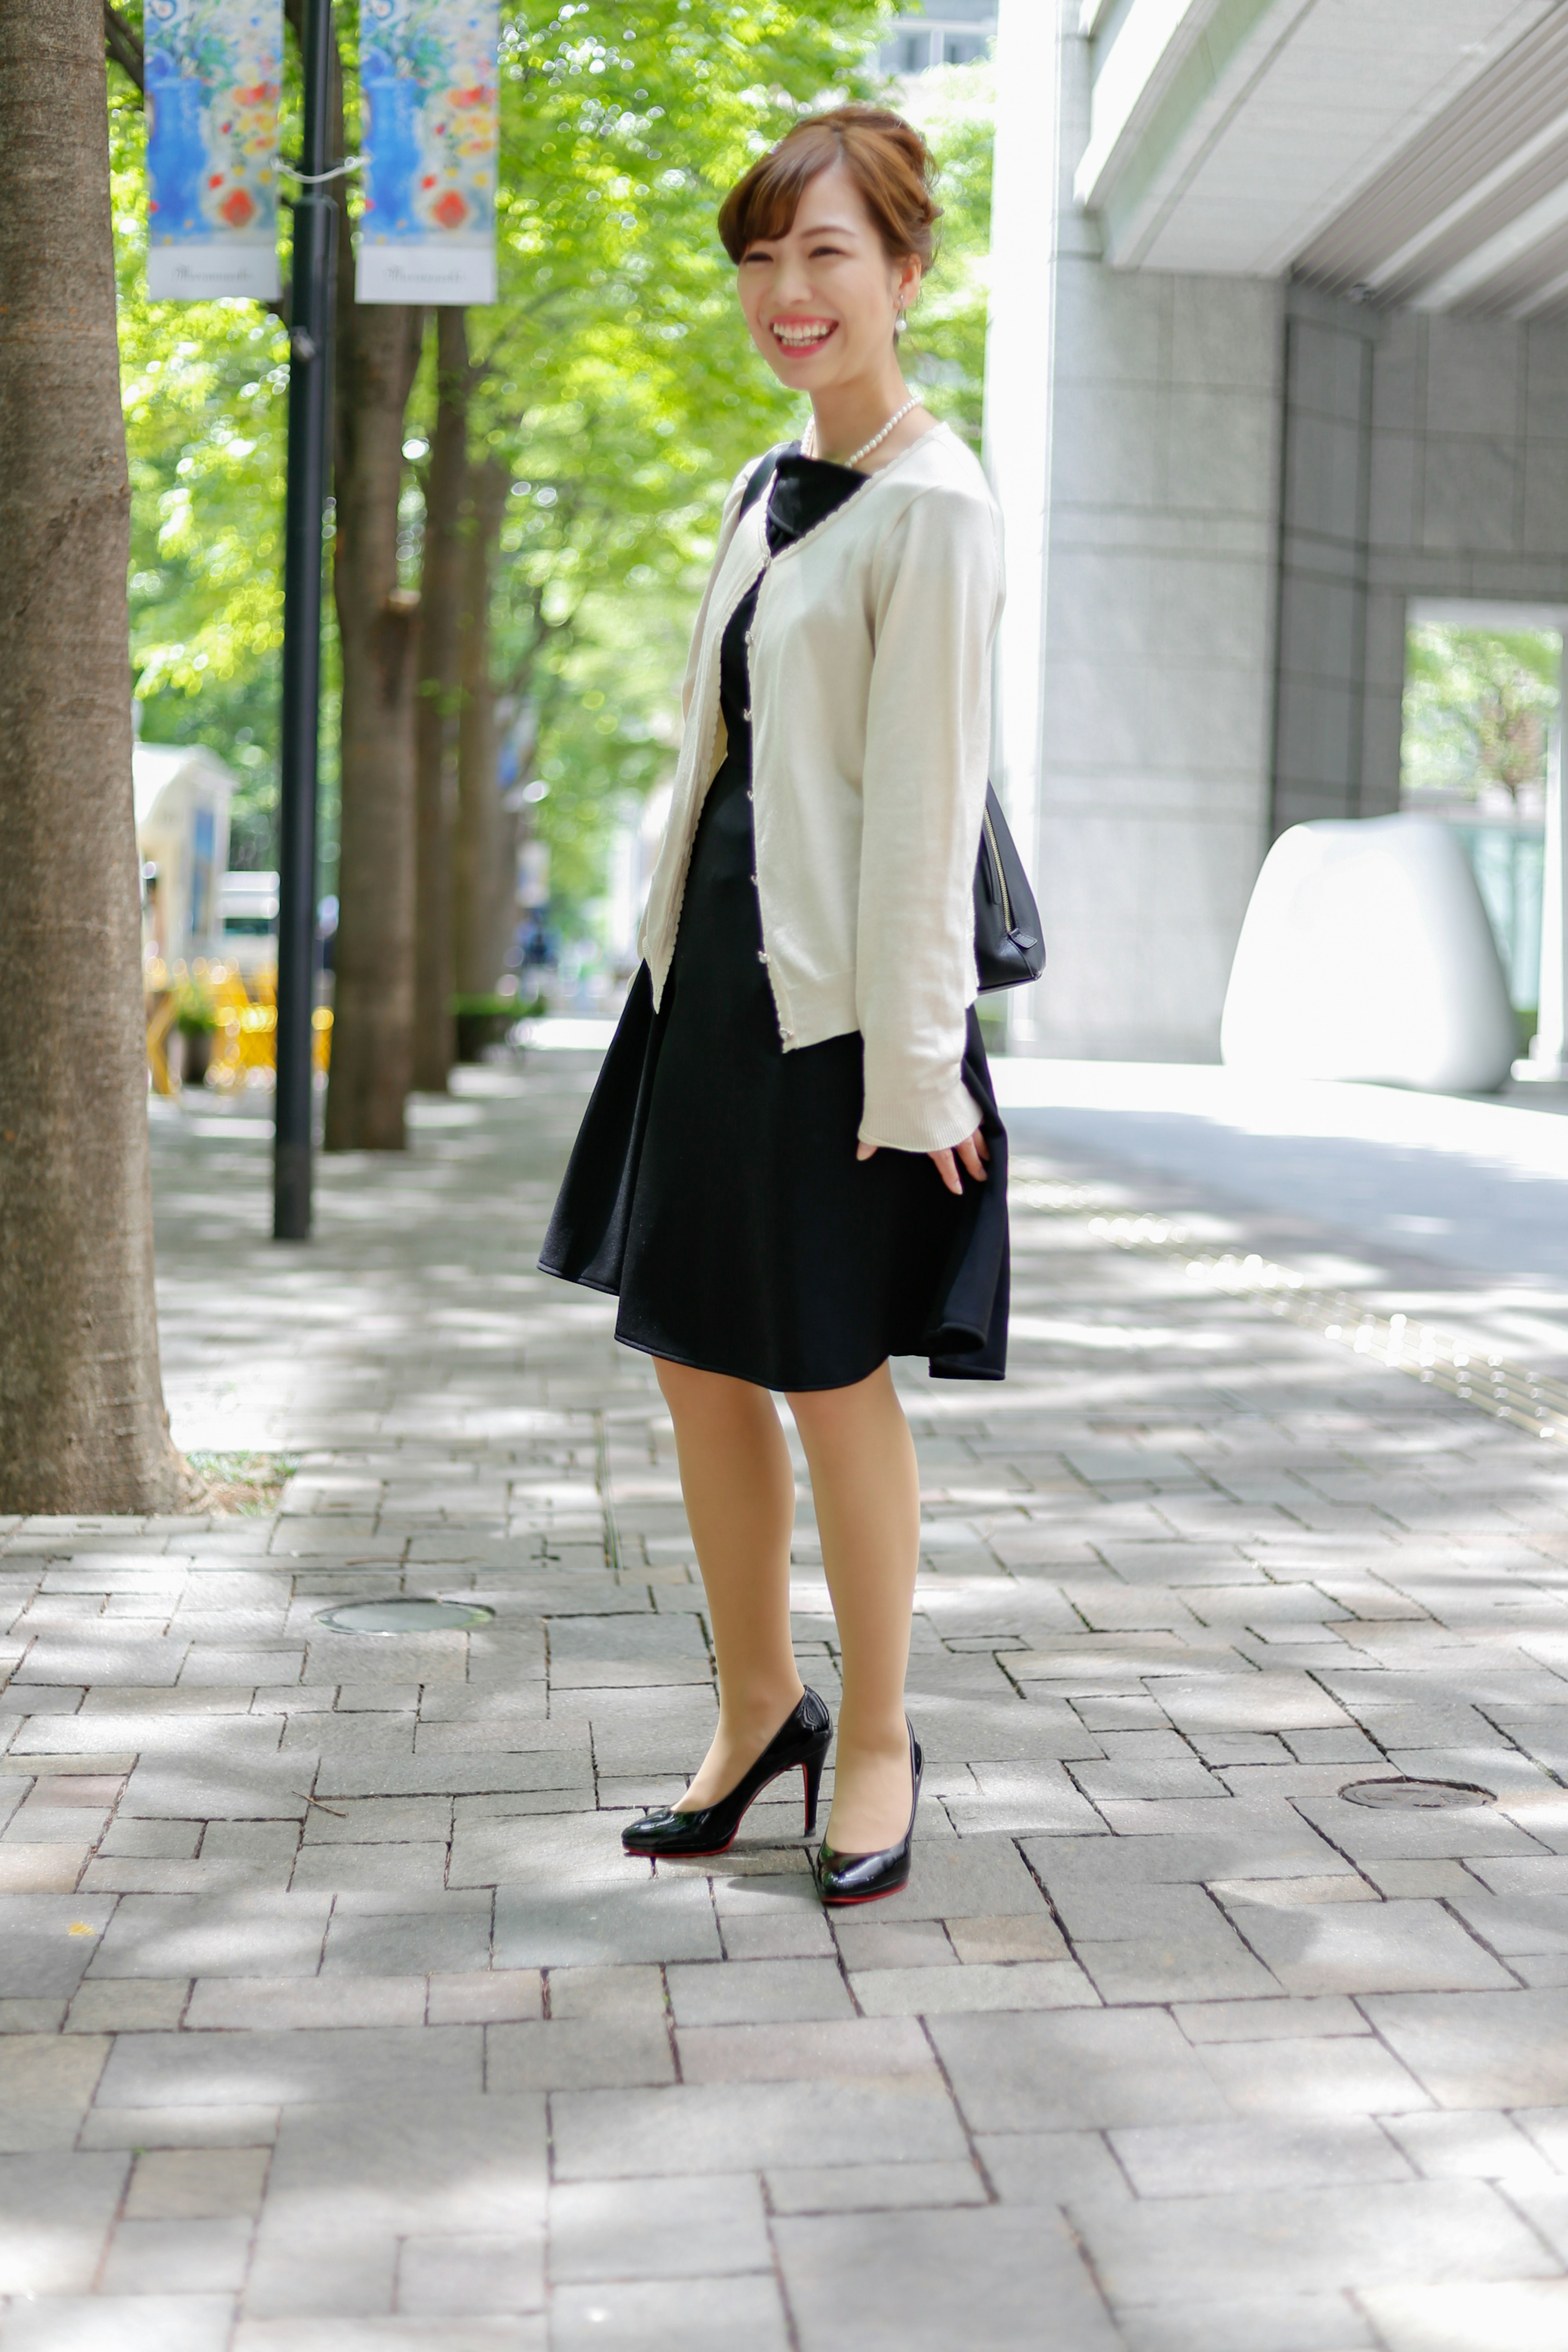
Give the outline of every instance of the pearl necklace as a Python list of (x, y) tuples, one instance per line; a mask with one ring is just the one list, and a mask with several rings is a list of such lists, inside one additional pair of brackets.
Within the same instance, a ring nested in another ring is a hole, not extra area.
[[(852, 468), (887, 439), (896, 427), (912, 410), (922, 404), (921, 395), (917, 393), (897, 410), (881, 429), (848, 457), (837, 462), (847, 468)], [(817, 457), (816, 420), (814, 415), (807, 430), (807, 444), (803, 450), (804, 456)]]

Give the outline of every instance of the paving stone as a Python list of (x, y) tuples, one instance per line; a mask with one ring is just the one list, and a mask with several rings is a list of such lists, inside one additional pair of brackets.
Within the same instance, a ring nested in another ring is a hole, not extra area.
[(81, 2121), (101, 2074), (110, 2046), (104, 2036), (66, 2037), (47, 2033), (8, 2035), (0, 2040), (0, 2152), (7, 2156), (32, 2150), (68, 2149), (75, 2142)]
[(770, 2208), (775, 2214), (838, 2214), (921, 2208), (947, 2209), (988, 2203), (984, 2183), (973, 2162), (808, 2167), (771, 2170), (765, 2175)]
[(409, 2236), (402, 2241), (398, 2261), (395, 2298), (398, 2312), (444, 2320), (481, 2315), (522, 2313), (542, 2309), (544, 2299), (542, 2232), (525, 2235), (455, 2235), (445, 2237)]
[(1340, 1992), (1364, 1993), (1505, 1988), (1512, 1982), (1508, 1971), (1436, 1903), (1403, 1899), (1370, 1905), (1318, 1905), (1294, 1908), (1231, 1900), (1227, 1906), (1241, 1932), (1289, 1991), (1304, 1994)]
[(1221, 2303), (1180, 2301), (1121, 2310), (1117, 2315), (1130, 2352), (1370, 2352), (1376, 2340), (1360, 2307), (1364, 2299), (1333, 2293), (1297, 2294), (1284, 2293), (1236, 2297)]
[(685, 2084), (664, 2090), (563, 2093), (551, 2102), (555, 2179), (565, 2180), (735, 2171), (825, 2162), (963, 2160), (968, 2152), (963, 2134), (933, 2069), (930, 2076), (900, 2081), (896, 2088), (854, 2084)]
[(974, 2150), (1001, 2202), (1034, 2206), (1060, 2205), (1069, 2199), (1125, 2204), (1131, 2195), (1126, 2175), (1111, 2153), (1106, 2137), (1097, 2131), (976, 2133)]
[(126, 2218), (136, 2221), (179, 2221), (250, 2217), (259, 2210), (268, 2165), (266, 2148), (203, 2149), (147, 2150), (138, 2156), (125, 2203)]
[(1337, 2282), (1360, 2289), (1408, 2282), (1413, 2263), (1436, 2280), (1522, 2279), (1552, 2275), (1558, 2266), (1535, 2236), (1489, 2185), (1448, 2181), (1384, 2184), (1368, 2181), (1347, 2187), (1301, 2189), (1284, 2198), (1270, 2189), (1231, 2195), (1142, 2202), (1121, 2210), (1091, 2205), (1071, 2209), (1101, 2285), (1114, 2308), (1183, 2300), (1222, 2302), (1227, 2294), (1269, 2296), (1323, 2290), (1326, 2272)]
[(954, 1918), (948, 1926), (948, 1936), (958, 1958), (966, 1964), (1028, 1960), (1052, 1960), (1068, 1958), (1068, 1947), (1053, 1919), (1043, 1912), (1036, 1915), (989, 1918)]
[(96, 1979), (314, 1974), (319, 1964), (331, 1905), (322, 1896), (240, 1891), (203, 1898), (139, 1895), (122, 1896), (93, 1955), (92, 1972)]
[(63, 2000), (0, 1999), (0, 2034), (21, 2033), (53, 2033), (62, 2029), (68, 2006)]
[(1337, 2037), (1312, 2041), (1274, 2041), (1260, 2044), (1226, 2043), (1201, 2046), (1196, 2053), (1205, 2071), (1223, 2092), (1231, 2108), (1239, 2115), (1323, 2116), (1405, 2113), (1430, 2104), (1426, 2087), (1373, 2038)]
[(1438, 1993), (1374, 1996), (1364, 2004), (1374, 2028), (1440, 2106), (1455, 2108), (1528, 2108), (1568, 2104), (1568, 1989), (1464, 1995)]
[(1148, 2198), (1200, 2197), (1272, 2188), (1284, 2191), (1354, 2180), (1408, 2180), (1413, 2169), (1376, 2125), (1360, 2117), (1320, 2121), (1235, 2123), (1126, 2129), (1111, 2132), (1110, 2141), (1138, 2195)]
[(374, 1843), (366, 1844), (332, 1844), (308, 1848), (300, 1852), (289, 1881), (294, 1895), (333, 1895), (341, 1890), (379, 1892), (394, 1897), (417, 1892), (436, 1892), (446, 1885), (447, 1851), (445, 1843), (398, 1844)]
[(51, 1892), (0, 1893), (0, 1993), (8, 1998), (42, 1999), (73, 1995), (89, 1962), (99, 1954), (100, 1939), (115, 1907), (111, 1900), (98, 1895), (58, 1895)]
[(953, 1969), (913, 1967), (858, 1970), (849, 1979), (856, 2000), (867, 2016), (904, 2016), (1091, 2007), (1099, 2005), (1100, 1994), (1082, 1969), (1065, 1959), (1041, 1962), (974, 1963)]
[(725, 1958), (733, 1960), (794, 1958), (834, 1958), (837, 1949), (827, 1921), (819, 1906), (800, 1904), (774, 1912), (758, 1914), (721, 1912), (720, 1925)]
[(586, 2181), (557, 2184), (550, 2194), (549, 2222), (551, 2274), (558, 2284), (698, 2277), (771, 2270), (773, 2259), (762, 2199), (754, 2179), (719, 2178)]
[(247, 2219), (123, 2220), (116, 2229), (101, 2274), (102, 2290), (110, 2294), (164, 2292), (196, 2294), (237, 2291), (243, 2283), (249, 2256), (252, 2223)]
[(105, 2153), (75, 2154), (42, 2148), (22, 2155), (0, 2155), (0, 2296), (72, 2296), (90, 2293), (132, 2162), (129, 2157)]
[(718, 1926), (706, 1882), (700, 1878), (679, 1879), (664, 1874), (659, 1879), (617, 1884), (605, 1882), (571, 1891), (502, 1884), (497, 1889), (493, 1958), (498, 1968), (605, 1965), (619, 1960), (670, 1961), (720, 1958), (721, 1952)]
[(97, 2102), (84, 2118), (79, 2143), (85, 2149), (159, 2150), (264, 2149), (275, 2139), (279, 2114), (277, 2105), (214, 2102), (199, 2105), (168, 2104), (157, 2108), (145, 2106), (121, 2107)]
[(1426, 2178), (1471, 2178), (1550, 2186), (1562, 2178), (1556, 2168), (1510, 2118), (1500, 2114), (1424, 2113), (1383, 2118), (1383, 2128)]
[(1126, 2125), (1224, 2120), (1230, 2112), (1226, 2100), (1169, 2017), (1152, 2011), (1090, 2011), (999, 2016), (949, 2016), (937, 2019), (929, 2030), (970, 2126), (977, 2132), (1059, 2130)]
[(551, 1968), (548, 1978), (551, 2017), (557, 2019), (599, 2019), (616, 2021), (664, 2024), (668, 2011), (663, 1977), (658, 1969), (645, 1964)]
[(483, 1971), (430, 1976), (427, 1992), (426, 2017), (431, 2025), (470, 2022), (484, 2023), (531, 2020), (542, 2015), (543, 1990), (539, 1971)]
[(805, 1958), (724, 1963), (716, 1965), (673, 1965), (667, 1970), (670, 1999), (677, 2027), (852, 2017), (855, 2012), (842, 1975), (834, 1961)]
[(771, 2274), (765, 2277), (716, 2277), (676, 2282), (607, 2283), (559, 2288), (552, 2301), (551, 2336), (552, 2352), (577, 2352), (580, 2347), (606, 2347), (606, 2352), (730, 2352), (738, 2340), (759, 2352), (786, 2352), (789, 2339), (776, 2284)]
[(270, 2107), (281, 2103), (373, 2100), (400, 2087), (444, 2103), (480, 2087), (482, 2055), (479, 2028), (453, 2026), (438, 2028), (322, 2028), (302, 2033), (281, 2030), (248, 2032), (239, 2042), (219, 2033), (139, 2034), (116, 2041), (100, 2085), (99, 2103), (109, 2107)]
[(0, 2347), (6, 2352), (227, 2352), (234, 2323), (234, 2297), (227, 2294), (41, 2294), (37, 2300), (14, 2303), (0, 2322)]
[[(958, 1966), (958, 1954), (942, 1923), (935, 1921), (885, 1922), (850, 1915), (839, 1915), (833, 1922), (833, 1933), (846, 1966), (851, 1970)], [(988, 1921), (979, 1924), (990, 1929), (1007, 1923)], [(1045, 1918), (1046, 1932), (1055, 1937), (1054, 1924)], [(1022, 1928), (1031, 1924), (1025, 1918), (1016, 1923)]]
[(854, 2352), (876, 2339), (936, 2352), (961, 2342), (973, 2352), (1034, 2352), (1039, 2344), (1042, 2314), (1049, 2312), (1051, 2342), (1064, 2352), (1119, 2352), (1118, 2336), (1067, 2229), (1057, 2215), (1005, 2208), (782, 2219), (774, 2226), (779, 2256), (803, 2352)]
[(685, 2083), (878, 2080), (906, 2074), (929, 2075), (933, 2068), (930, 2049), (912, 2019), (850, 2018), (827, 2021), (687, 2028), (678, 2034), (682, 2078)]
[(190, 1991), (190, 1980), (181, 1978), (168, 1980), (88, 1979), (72, 1999), (64, 2029), (70, 2033), (99, 2033), (166, 2029), (179, 2025)]
[(1258, 2001), (1178, 2004), (1172, 2013), (1191, 2042), (1239, 2042), (1367, 2035), (1372, 2030), (1359, 2010), (1345, 1997), (1330, 1995), (1309, 1999)]
[(598, 2018), (494, 2024), (487, 2030), (487, 2089), (509, 2093), (608, 2087), (667, 2083), (675, 2080), (674, 2056), (668, 2034), (662, 2022), (629, 2023)]
[(1556, 2352), (1568, 2338), (1568, 2280), (1549, 2280), (1429, 2286), (1398, 2286), (1371, 2289), (1361, 2299), (1387, 2352)]
[(439, 2096), (405, 2083), (394, 2095), (345, 2104), (327, 2099), (286, 2114), (273, 2158), (247, 2302), (254, 2317), (366, 2315), (393, 2310), (399, 2240), (531, 2237), (543, 2228), (545, 2123), (542, 2098), (480, 2095), (455, 2085)]
[(404, 1913), (393, 1910), (335, 1913), (328, 1930), (321, 1966), (324, 1976), (421, 1975), (484, 1969), (490, 1955), (490, 1922), (488, 1908), (470, 1912), (445, 1903), (440, 1910)]
[(272, 2032), (282, 2029), (411, 2026), (424, 2023), (426, 1994), (425, 1978), (376, 1975), (366, 1977), (201, 1978), (196, 1980), (184, 2022), (189, 2030)]

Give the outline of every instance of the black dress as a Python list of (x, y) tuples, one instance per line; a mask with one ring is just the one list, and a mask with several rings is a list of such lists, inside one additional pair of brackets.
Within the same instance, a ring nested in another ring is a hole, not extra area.
[[(857, 1031), (785, 1053), (765, 967), (754, 867), (746, 636), (756, 600), (754, 588), (729, 623), (721, 646), (721, 702), (729, 749), (704, 802), (694, 840), (673, 962), (657, 1014), (647, 965), (639, 970), (583, 1121), (540, 1258), (543, 1270), (620, 1297), (616, 1338), (655, 1355), (782, 1391), (829, 1389), (862, 1381), (891, 1355), (924, 1355), (937, 1376), (999, 1380), (1005, 1376), (1008, 1286), (1005, 1135), (996, 1111), (978, 1024), (971, 1008), (963, 1072), (990, 1148), (989, 1179), (951, 1194), (927, 1155), (881, 1149), (867, 1162), (855, 1158), (863, 1105), (863, 1041)], [(826, 463), (787, 455), (778, 463), (766, 525), (774, 551), (814, 528), (864, 485), (865, 476)]]

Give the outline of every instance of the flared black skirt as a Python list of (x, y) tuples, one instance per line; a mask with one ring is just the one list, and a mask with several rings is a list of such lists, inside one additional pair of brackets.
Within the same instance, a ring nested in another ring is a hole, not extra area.
[(1005, 1134), (997, 1113), (978, 1023), (972, 1009), (963, 1070), (990, 1150), (989, 1178), (950, 1193), (928, 1156), (883, 1149), (863, 1162), (855, 1156), (863, 1101), (863, 1045), (858, 1032), (785, 1053), (761, 952), (747, 751), (737, 746), (710, 789), (693, 849), (674, 962), (657, 1013), (647, 966), (638, 971), (583, 1122), (539, 1261), (547, 1272), (620, 1297), (616, 1336), (634, 1349), (783, 1391), (830, 1389), (864, 1380), (890, 1356), (924, 1356), (936, 1376), (995, 1381), (1005, 1377), (1008, 1289)]

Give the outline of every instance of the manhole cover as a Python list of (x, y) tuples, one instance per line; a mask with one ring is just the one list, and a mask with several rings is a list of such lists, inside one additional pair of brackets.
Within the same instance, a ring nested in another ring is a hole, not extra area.
[(1493, 1792), (1476, 1785), (1408, 1778), (1390, 1778), (1350, 1783), (1339, 1791), (1345, 1800), (1369, 1808), (1400, 1810), (1449, 1810), (1494, 1802)]
[(390, 1635), (437, 1630), (469, 1629), (489, 1622), (496, 1613), (489, 1606), (423, 1598), (392, 1598), (345, 1603), (317, 1614), (318, 1621), (337, 1631), (353, 1633)]

